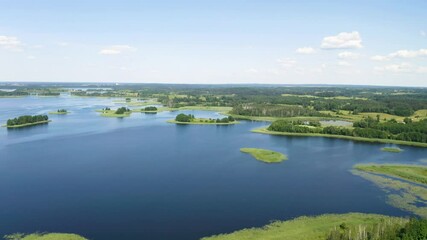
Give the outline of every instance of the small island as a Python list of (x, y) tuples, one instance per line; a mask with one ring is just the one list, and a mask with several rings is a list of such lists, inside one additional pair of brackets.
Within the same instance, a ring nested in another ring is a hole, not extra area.
[(401, 148), (395, 147), (383, 147), (385, 148), (381, 148), (381, 152), (382, 151), (386, 152), (399, 153), (403, 151)]
[(263, 162), (268, 163), (279, 163), (283, 161), (288, 159), (287, 156), (281, 153), (265, 149), (255, 148), (241, 148), (240, 151), (244, 153), (247, 153), (251, 155), (256, 159)]
[(142, 108), (140, 111), (140, 112), (149, 113), (156, 113), (160, 110), (156, 107), (154, 106), (147, 106), (149, 107)]
[(129, 108), (123, 107), (121, 107), (115, 110), (112, 110), (108, 107), (98, 111), (102, 112), (101, 113), (101, 116), (106, 117), (118, 117), (120, 118), (125, 117), (129, 117), (132, 112)]
[(9, 128), (18, 128), (48, 123), (50, 121), (47, 115), (35, 115), (33, 116), (29, 115), (25, 115), (17, 118), (9, 119), (8, 119), (6, 124), (2, 126)]
[(70, 113), (65, 109), (59, 109), (56, 111), (49, 112), (49, 114), (64, 115)]
[(182, 113), (178, 114), (174, 120), (168, 120), (167, 122), (171, 123), (182, 124), (190, 124), (211, 125), (227, 125), (239, 123), (232, 116), (221, 118), (214, 119), (210, 118), (196, 118), (194, 115), (190, 114), (187, 115)]

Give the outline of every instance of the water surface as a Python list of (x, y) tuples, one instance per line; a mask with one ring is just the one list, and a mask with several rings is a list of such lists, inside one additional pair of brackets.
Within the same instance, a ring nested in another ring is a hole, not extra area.
[[(62, 107), (72, 112), (67, 115), (51, 115), (52, 122), (46, 125), (14, 130), (0, 128), (0, 234), (41, 231), (56, 232), (74, 232), (95, 240), (138, 239), (197, 239), (204, 236), (232, 231), (247, 227), (262, 226), (275, 219), (285, 220), (302, 215), (313, 215), (327, 213), (363, 212), (403, 216), (411, 215), (385, 203), (385, 193), (369, 182), (348, 172), (354, 164), (371, 162), (420, 163), (427, 158), (427, 149), (404, 146), (399, 146), (406, 151), (398, 154), (379, 151), (388, 144), (363, 143), (340, 139), (274, 136), (251, 133), (251, 129), (262, 126), (267, 123), (244, 121), (240, 124), (224, 126), (198, 125), (177, 125), (165, 123), (180, 112), (164, 112), (156, 114), (133, 113), (131, 117), (121, 119), (100, 117), (94, 110), (108, 106), (113, 107), (121, 106), (108, 98), (82, 98), (61, 96), (57, 97), (33, 97), (0, 99), (0, 122), (4, 123), (8, 118), (26, 114), (42, 114)], [(271, 149), (288, 155), (289, 159), (279, 164), (267, 164), (254, 160), (251, 156), (238, 151), (243, 147), (254, 147)], [(218, 113), (203, 111), (182, 111), (199, 117), (216, 118), (222, 116)]]

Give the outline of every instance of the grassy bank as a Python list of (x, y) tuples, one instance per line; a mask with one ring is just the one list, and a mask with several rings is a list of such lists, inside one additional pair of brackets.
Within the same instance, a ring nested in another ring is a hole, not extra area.
[(236, 121), (225, 123), (212, 122), (208, 119), (202, 118), (196, 118), (189, 122), (180, 122), (173, 119), (166, 121), (169, 123), (179, 124), (188, 125), (230, 125), (239, 123), (240, 122)]
[(48, 121), (42, 121), (31, 123), (29, 123), (17, 125), (10, 126), (6, 125), (2, 125), (2, 127), (13, 128), (19, 128), (32, 126), (37, 125), (46, 124), (52, 121), (50, 120), (46, 120)]
[(402, 226), (408, 222), (407, 219), (374, 214), (349, 213), (347, 214), (327, 214), (314, 217), (299, 217), (295, 219), (287, 221), (275, 221), (270, 224), (260, 228), (250, 228), (241, 230), (228, 234), (223, 234), (202, 238), (202, 240), (256, 240), (260, 239), (277, 240), (317, 240), (326, 239), (331, 230), (338, 228), (344, 224), (349, 228), (357, 228), (360, 226), (370, 226), (381, 223), (387, 222), (391, 224), (395, 224)]
[(268, 163), (278, 163), (287, 160), (287, 156), (279, 152), (277, 152), (265, 149), (255, 148), (241, 148), (240, 151), (244, 153), (247, 153), (251, 155), (256, 159), (263, 162)]
[(415, 165), (410, 165), (374, 164), (361, 164), (359, 165), (355, 165), (354, 167), (356, 170), (373, 173), (386, 175), (389, 176), (399, 178), (416, 183), (427, 184), (427, 167), (423, 166)]
[(381, 148), (381, 151), (387, 152), (398, 153), (403, 151), (402, 149), (395, 147), (383, 147), (385, 148)]
[(5, 236), (5, 239), (16, 240), (88, 240), (85, 238), (75, 234), (55, 233), (40, 234), (38, 233), (26, 235), (17, 233), (19, 234), (14, 234)]
[(427, 147), (427, 143), (412, 142), (399, 140), (387, 139), (367, 138), (350, 136), (340, 135), (325, 134), (317, 133), (294, 133), (269, 131), (266, 127), (263, 128), (253, 129), (252, 132), (258, 133), (275, 135), (292, 136), (313, 137), (322, 137), (335, 138), (346, 139), (356, 141), (370, 142), (381, 143), (390, 143), (395, 144), (412, 146), (421, 147)]

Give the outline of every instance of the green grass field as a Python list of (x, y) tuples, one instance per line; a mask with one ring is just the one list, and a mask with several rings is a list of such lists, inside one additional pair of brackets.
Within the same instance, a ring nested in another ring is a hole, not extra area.
[(403, 151), (401, 148), (395, 147), (383, 147), (385, 148), (381, 148), (381, 152), (382, 151), (386, 152), (399, 153)]
[(9, 126), (5, 124), (6, 125), (2, 125), (2, 127), (13, 128), (19, 128), (31, 126), (43, 124), (46, 124), (52, 121), (50, 120), (46, 120), (48, 121), (42, 121), (31, 123), (22, 124), (18, 125)]
[(386, 175), (389, 176), (399, 178), (416, 183), (427, 184), (427, 167), (418, 165), (410, 165), (374, 164), (366, 164), (361, 165), (355, 165), (354, 167), (356, 170), (373, 173)]
[(299, 217), (295, 219), (287, 221), (275, 221), (270, 224), (260, 228), (250, 228), (241, 230), (228, 234), (223, 234), (202, 238), (202, 240), (284, 240), (325, 240), (330, 231), (344, 223), (347, 226), (355, 229), (360, 226), (367, 226), (381, 223), (386, 221), (403, 226), (408, 220), (404, 218), (391, 217), (382, 215), (373, 214), (351, 213), (345, 214), (327, 214), (314, 217)]
[(180, 122), (173, 119), (166, 121), (169, 123), (179, 124), (186, 125), (230, 125), (237, 124), (240, 122), (236, 121), (225, 123), (210, 122), (210, 120), (209, 119), (201, 118), (196, 118), (189, 122)]
[(16, 234), (8, 235), (3, 239), (12, 240), (87, 240), (86, 238), (79, 236), (75, 234), (55, 233), (50, 233), (42, 234), (37, 233), (33, 234), (26, 235), (22, 234)]
[(265, 149), (255, 148), (241, 148), (240, 151), (244, 153), (247, 153), (251, 155), (256, 159), (263, 162), (268, 163), (278, 163), (287, 160), (287, 156), (281, 153)]
[(278, 135), (289, 136), (313, 137), (322, 137), (335, 138), (346, 139), (356, 141), (370, 142), (383, 143), (390, 143), (395, 144), (412, 146), (421, 147), (427, 147), (427, 143), (413, 142), (397, 140), (389, 139), (366, 138), (360, 137), (349, 136), (339, 135), (326, 134), (314, 133), (295, 133), (281, 132), (271, 131), (267, 130), (267, 127), (262, 127), (264, 128), (260, 128), (251, 130), (252, 132), (264, 134)]

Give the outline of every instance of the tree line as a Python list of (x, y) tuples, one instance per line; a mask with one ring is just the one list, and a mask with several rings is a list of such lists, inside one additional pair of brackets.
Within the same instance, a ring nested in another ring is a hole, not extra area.
[(407, 141), (427, 143), (427, 119), (416, 122), (399, 123), (394, 120), (386, 122), (380, 122), (371, 118), (367, 118), (353, 123), (353, 129), (344, 127), (329, 126), (325, 127), (315, 126), (317, 127), (312, 127), (304, 126), (310, 124), (301, 124), (301, 121), (296, 121), (278, 120), (273, 122), (268, 128), (268, 130), (281, 132), (302, 133), (313, 133), (337, 135), (360, 137), (369, 138), (390, 139)]
[(47, 115), (35, 115), (33, 116), (29, 115), (25, 115), (16, 118), (10, 119), (7, 120), (7, 126), (13, 126), (25, 124), (32, 123), (47, 121), (49, 119)]

